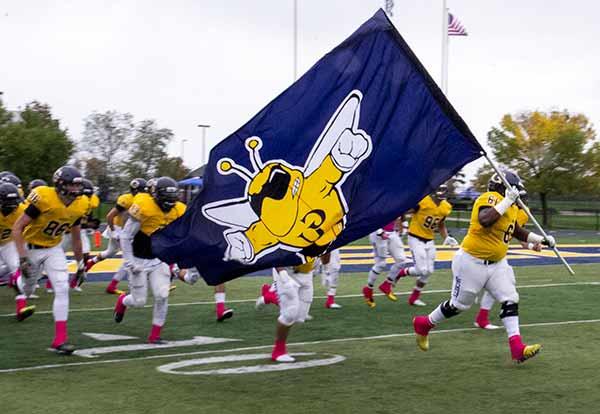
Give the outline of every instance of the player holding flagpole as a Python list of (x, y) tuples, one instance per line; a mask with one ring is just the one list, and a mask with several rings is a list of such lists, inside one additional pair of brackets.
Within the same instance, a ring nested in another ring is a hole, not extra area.
[(408, 231), (408, 242), (412, 255), (414, 266), (403, 268), (398, 272), (397, 279), (407, 276), (417, 276), (417, 282), (408, 300), (409, 305), (422, 306), (426, 305), (420, 298), (421, 292), (427, 283), (434, 270), (434, 266), (436, 254), (436, 248), (434, 242), (434, 233), (437, 229), (444, 240), (443, 244), (456, 247), (459, 243), (449, 234), (445, 225), (445, 218), (452, 212), (452, 206), (447, 200), (448, 187), (443, 183), (437, 190), (420, 201), (416, 207), (409, 212), (413, 211)]
[(41, 270), (45, 271), (52, 284), (54, 290), (53, 313), (55, 324), (55, 335), (51, 346), (57, 353), (70, 354), (75, 350), (74, 346), (68, 343), (67, 324), (69, 305), (69, 277), (66, 257), (61, 245), (62, 235), (70, 229), (74, 255), (77, 262), (77, 279), (85, 278), (80, 229), (80, 222), (88, 208), (88, 201), (81, 197), (82, 187), (82, 175), (75, 167), (63, 166), (54, 173), (53, 180), (55, 187), (39, 186), (28, 195), (26, 209), (13, 225), (12, 234), (19, 256), (21, 277), (24, 283), (23, 291), (27, 294), (32, 293)]
[(450, 299), (442, 303), (428, 315), (417, 316), (412, 320), (419, 348), (426, 352), (429, 348), (428, 335), (431, 329), (444, 320), (454, 316), (465, 310), (469, 309), (482, 289), (487, 289), (495, 299), (501, 303), (501, 312), (500, 317), (507, 332), (512, 359), (517, 362), (522, 362), (536, 355), (543, 347), (539, 344), (527, 345), (523, 343), (520, 335), (518, 302), (519, 296), (516, 289), (514, 273), (506, 258), (509, 243), (513, 236), (519, 240), (531, 243), (540, 243), (550, 247), (556, 246), (553, 236), (545, 237), (523, 229), (517, 222), (518, 207), (514, 203), (518, 200), (520, 191), (524, 191), (520, 178), (514, 172), (506, 171), (502, 173), (511, 187), (507, 188), (497, 173), (492, 176), (488, 185), (488, 192), (479, 196), (474, 205), (467, 235), (452, 261), (453, 285)]

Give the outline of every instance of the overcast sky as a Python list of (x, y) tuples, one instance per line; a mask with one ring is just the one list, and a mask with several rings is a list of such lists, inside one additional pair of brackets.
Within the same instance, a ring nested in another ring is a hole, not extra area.
[[(196, 124), (208, 124), (207, 141), (209, 148), (233, 132), (293, 82), (293, 0), (172, 0), (168, 1), (98, 0), (0, 0), (0, 89), (10, 110), (36, 99), (49, 104), (74, 139), (80, 140), (84, 118), (93, 111), (115, 110), (132, 113), (136, 120), (155, 118), (160, 126), (172, 129), (177, 137), (170, 147), (171, 155), (181, 155), (182, 141), (186, 138), (184, 160), (192, 168), (201, 164), (201, 131)], [(503, 114), (526, 110), (566, 109), (586, 114), (597, 128), (600, 123), (600, 28), (596, 18), (600, 13), (600, 2), (589, 0), (485, 0), (448, 0), (449, 9), (467, 28), (469, 37), (451, 37), (449, 53), (449, 99), (482, 143), (490, 126), (497, 125)], [(298, 0), (299, 74), (303, 73), (327, 52), (341, 42), (385, 4), (384, 0)], [(434, 78), (440, 81), (442, 0), (395, 0), (393, 22)], [(472, 175), (480, 161), (465, 170)]]

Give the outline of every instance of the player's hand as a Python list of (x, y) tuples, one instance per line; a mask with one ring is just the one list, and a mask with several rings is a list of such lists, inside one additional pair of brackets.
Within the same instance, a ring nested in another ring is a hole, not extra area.
[(33, 266), (31, 262), (28, 257), (20, 257), (20, 262), (19, 266), (22, 276), (27, 279), (31, 277), (33, 273)]
[(409, 225), (409, 223), (408, 221), (404, 221), (402, 222), (401, 235), (404, 236), (408, 234)]
[(389, 236), (387, 232), (381, 229), (376, 232), (377, 236), (381, 238), (383, 240), (388, 240), (389, 238)]
[(510, 200), (513, 204), (519, 198), (519, 194), (520, 194), (519, 190), (517, 187), (513, 186), (514, 187), (507, 188), (505, 192), (505, 197)]
[(451, 236), (447, 236), (444, 241), (443, 244), (446, 245), (453, 247), (458, 246), (459, 244), (459, 243), (455, 238)]
[(551, 248), (555, 247), (556, 243), (554, 236), (548, 235), (542, 240), (541, 244), (543, 244), (543, 245)]
[(534, 250), (532, 251), (540, 252), (542, 249), (542, 245), (539, 243), (528, 243), (527, 247), (528, 247), (529, 250)]

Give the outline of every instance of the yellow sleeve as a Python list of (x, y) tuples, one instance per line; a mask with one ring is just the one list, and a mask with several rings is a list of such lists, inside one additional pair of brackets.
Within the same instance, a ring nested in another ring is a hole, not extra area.
[(131, 207), (133, 199), (132, 195), (128, 193), (119, 196), (117, 200), (116, 204), (121, 207), (125, 210), (129, 209)]
[(26, 201), (28, 205), (32, 205), (37, 208), (40, 212), (44, 212), (48, 209), (48, 205), (45, 199), (44, 195), (45, 192), (42, 187), (37, 187), (39, 188), (34, 188), (28, 196)]
[(143, 221), (144, 216), (144, 212), (143, 203), (138, 201), (137, 203), (134, 199), (134, 201), (131, 205), (128, 211), (128, 214), (133, 218), (141, 222)]
[(95, 194), (94, 193), (91, 197), (91, 209), (96, 209), (100, 205), (100, 201), (99, 197)]

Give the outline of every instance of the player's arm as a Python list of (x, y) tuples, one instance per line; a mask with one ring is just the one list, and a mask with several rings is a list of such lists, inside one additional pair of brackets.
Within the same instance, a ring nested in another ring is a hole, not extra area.
[(121, 248), (124, 261), (126, 264), (133, 265), (134, 261), (133, 248), (133, 241), (136, 234), (140, 231), (141, 225), (140, 221), (132, 217), (130, 217), (122, 231), (120, 236)]
[(15, 222), (12, 228), (12, 237), (19, 255), (19, 267), (23, 276), (26, 278), (30, 277), (32, 273), (31, 264), (27, 256), (27, 250), (25, 244), (25, 240), (23, 236), (23, 232), (26, 226), (30, 224), (40, 213), (38, 208), (30, 204), (25, 211)]
[(71, 238), (73, 251), (75, 259), (78, 264), (83, 262), (82, 244), (81, 237), (81, 224), (79, 219), (71, 228)]
[(449, 233), (445, 223), (445, 219), (443, 219), (439, 222), (438, 226), (438, 230), (440, 234), (443, 238), (444, 239), (443, 244), (455, 247), (453, 246), (458, 246), (459, 242), (453, 237)]
[(513, 235), (514, 237), (523, 242), (530, 243), (534, 245), (541, 244), (550, 247), (554, 247), (556, 243), (554, 237), (549, 235), (545, 237), (529, 231), (519, 226), (518, 223), (515, 223), (515, 229)]
[(112, 232), (113, 230), (114, 232), (114, 220), (117, 216), (125, 211), (125, 210), (120, 211), (118, 207), (122, 207), (118, 205), (115, 207), (111, 208), (106, 217), (107, 223)]

